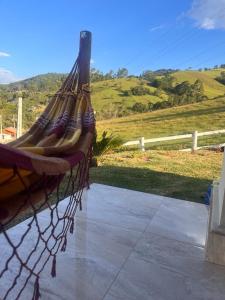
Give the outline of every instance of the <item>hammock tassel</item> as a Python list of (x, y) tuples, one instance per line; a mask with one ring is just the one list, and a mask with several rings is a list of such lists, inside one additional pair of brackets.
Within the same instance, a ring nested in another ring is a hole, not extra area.
[(81, 212), (82, 210), (82, 200), (80, 198), (79, 202), (79, 206)]
[(74, 218), (72, 218), (71, 221), (70, 229), (70, 233), (73, 234), (74, 230)]
[(65, 236), (63, 245), (62, 246), (61, 251), (64, 252), (66, 251), (67, 241), (67, 237)]
[(54, 255), (52, 265), (51, 275), (53, 278), (56, 277), (56, 255)]
[[(47, 265), (49, 278), (58, 276), (60, 272), (56, 255), (60, 252), (65, 252), (69, 243), (68, 236), (76, 231), (76, 222), (75, 215), (78, 209), (82, 209), (81, 198), (86, 187), (89, 168), (90, 156), (89, 150), (92, 146), (95, 133), (95, 119), (93, 109), (91, 105), (90, 81), (91, 33), (83, 30), (80, 35), (80, 45), (78, 57), (69, 74), (65, 79), (58, 91), (51, 98), (44, 111), (24, 136), (5, 145), (0, 143), (0, 240), (5, 244), (8, 254), (2, 258), (0, 252), (0, 300), (11, 300), (14, 295), (13, 300), (18, 299), (29, 290), (29, 283), (32, 283), (30, 299), (35, 300), (46, 298), (41, 288), (41, 274)], [(19, 238), (15, 245), (15, 238), (6, 231), (29, 216), (30, 220), (22, 231), (17, 234)], [(19, 268), (10, 273), (9, 283), (3, 288), (4, 278), (8, 276), (9, 265), (13, 264), (16, 259)], [(46, 209), (45, 214), (48, 219), (44, 224), (38, 214), (42, 209)], [(30, 247), (24, 247), (24, 240), (28, 241), (31, 236), (35, 239), (30, 241)], [(69, 199), (59, 208), (59, 201), (66, 197)], [(65, 183), (65, 190), (61, 194), (61, 188)], [(22, 281), (18, 286), (17, 281)], [(27, 272), (22, 272), (23, 268)]]
[(34, 287), (34, 292), (32, 300), (39, 300), (41, 296), (40, 292), (39, 281), (39, 276), (37, 276)]

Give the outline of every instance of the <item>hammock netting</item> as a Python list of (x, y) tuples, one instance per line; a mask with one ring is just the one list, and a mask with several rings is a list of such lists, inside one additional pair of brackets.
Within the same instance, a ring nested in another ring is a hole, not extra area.
[[(20, 138), (6, 145), (0, 144), (0, 232), (1, 242), (3, 237), (7, 249), (11, 249), (4, 260), (4, 264), (0, 263), (0, 285), (10, 272), (12, 280), (7, 288), (0, 288), (0, 296), (0, 300), (13, 299), (24, 299), (23, 294), (30, 281), (34, 283), (33, 300), (39, 299), (41, 295), (39, 284), (40, 274), (50, 260), (52, 264), (51, 276), (56, 277), (56, 256), (58, 252), (66, 250), (68, 232), (73, 234), (74, 226), (74, 218), (78, 206), (81, 210), (81, 201), (83, 190), (88, 186), (88, 176), (92, 150), (92, 141), (95, 134), (95, 123), (93, 111), (90, 100), (89, 80), (91, 33), (84, 30), (80, 37), (80, 48), (78, 57), (72, 69), (59, 91), (54, 95), (43, 113), (26, 134)], [(10, 234), (10, 228), (26, 216), (30, 217), (26, 229), (21, 234), (19, 239), (15, 240)], [(30, 231), (35, 227), (37, 233), (31, 249), (25, 256), (20, 250), (27, 238)], [(49, 223), (44, 226), (38, 218), (38, 213), (44, 209), (49, 209)], [(58, 212), (59, 201), (67, 196), (69, 197), (68, 204), (63, 214)], [(18, 288), (18, 281), (24, 274), (22, 283)], [(12, 270), (14, 265), (18, 265), (16, 269)]]

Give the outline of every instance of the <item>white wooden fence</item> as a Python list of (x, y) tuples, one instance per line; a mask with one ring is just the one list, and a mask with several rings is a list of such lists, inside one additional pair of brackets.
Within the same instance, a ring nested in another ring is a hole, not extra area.
[(157, 138), (146, 139), (143, 137), (142, 137), (138, 140), (130, 141), (123, 144), (123, 146), (126, 146), (139, 145), (140, 150), (145, 151), (145, 144), (150, 143), (154, 143), (168, 141), (184, 139), (192, 138), (192, 148), (188, 149), (184, 149), (181, 151), (195, 151), (202, 148), (220, 146), (225, 146), (225, 144), (215, 145), (206, 146), (198, 147), (198, 137), (205, 136), (220, 134), (225, 133), (225, 129), (221, 129), (223, 130), (219, 130), (203, 132), (194, 131), (193, 133), (180, 135), (163, 137)]

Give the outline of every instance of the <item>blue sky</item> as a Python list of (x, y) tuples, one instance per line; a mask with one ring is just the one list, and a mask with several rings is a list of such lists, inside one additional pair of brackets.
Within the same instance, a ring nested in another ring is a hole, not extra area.
[(197, 68), (225, 63), (225, 0), (119, 0), (82, 0), (0, 0), (0, 84), (49, 72), (69, 72), (77, 53), (80, 30), (87, 29), (93, 32), (92, 66), (105, 72), (111, 69), (115, 70), (121, 67), (127, 67), (130, 74), (138, 74), (146, 69), (175, 68), (186, 68), (190, 67)]

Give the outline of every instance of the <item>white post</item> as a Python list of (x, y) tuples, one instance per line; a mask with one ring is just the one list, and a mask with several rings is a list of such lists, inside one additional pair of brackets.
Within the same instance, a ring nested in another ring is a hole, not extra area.
[(208, 229), (207, 239), (206, 246), (206, 260), (210, 262), (222, 265), (225, 265), (225, 206), (225, 155), (224, 157), (221, 178), (218, 182), (214, 182), (212, 188), (210, 204), (210, 209)]
[(198, 131), (194, 131), (192, 134), (192, 152), (194, 152), (198, 149), (197, 145), (198, 139)]
[(145, 147), (144, 142), (145, 144), (144, 139), (144, 137), (141, 137), (139, 141), (140, 145), (140, 147), (141, 151), (145, 151)]
[(2, 140), (3, 138), (3, 133), (2, 120), (2, 115), (0, 115), (0, 134)]
[(18, 100), (18, 105), (17, 110), (18, 108), (17, 115), (17, 138), (21, 137), (22, 133), (22, 97), (19, 97)]

